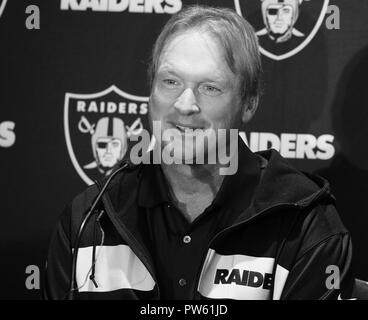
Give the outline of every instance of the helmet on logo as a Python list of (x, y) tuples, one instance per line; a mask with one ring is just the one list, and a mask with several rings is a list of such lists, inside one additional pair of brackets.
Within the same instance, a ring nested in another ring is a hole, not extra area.
[(127, 135), (124, 123), (121, 119), (105, 117), (99, 120), (93, 133), (91, 139), (93, 154), (99, 169), (102, 173), (107, 173), (115, 166), (117, 162), (123, 158), (127, 150)]
[(262, 14), (264, 23), (267, 29), (258, 33), (260, 35), (264, 35), (266, 30), (270, 38), (274, 40), (279, 43), (284, 42), (290, 39), (292, 35), (299, 36), (304, 36), (303, 34), (293, 28), (299, 16), (299, 7), (303, 0), (262, 0)]

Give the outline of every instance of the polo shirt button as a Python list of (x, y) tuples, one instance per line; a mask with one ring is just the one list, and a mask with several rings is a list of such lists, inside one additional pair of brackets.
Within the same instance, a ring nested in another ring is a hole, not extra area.
[(187, 284), (186, 280), (182, 278), (179, 280), (179, 285), (183, 287), (184, 286)]
[(183, 237), (183, 241), (186, 245), (187, 244), (191, 242), (191, 237), (188, 235), (187, 235)]

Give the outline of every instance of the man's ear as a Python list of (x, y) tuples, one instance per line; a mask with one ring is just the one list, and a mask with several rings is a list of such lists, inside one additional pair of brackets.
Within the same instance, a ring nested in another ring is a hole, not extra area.
[(248, 99), (247, 100), (245, 103), (242, 116), (242, 122), (245, 123), (249, 122), (253, 117), (257, 109), (258, 105), (259, 98), (257, 97), (252, 97)]

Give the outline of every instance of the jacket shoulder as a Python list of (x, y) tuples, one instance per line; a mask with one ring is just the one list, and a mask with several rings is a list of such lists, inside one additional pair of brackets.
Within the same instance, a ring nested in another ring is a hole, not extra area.
[[(89, 186), (81, 192), (74, 197), (70, 204), (69, 203), (64, 211), (64, 215), (71, 219), (72, 225), (79, 224), (83, 218), (83, 217), (86, 212), (90, 207), (98, 194), (103, 187), (107, 180), (107, 178), (104, 178)], [(106, 188), (106, 192), (114, 204), (117, 198), (124, 195), (130, 194), (134, 189), (138, 187), (139, 178), (139, 174), (140, 170), (138, 169), (129, 172), (121, 173), (114, 177)]]
[(323, 203), (314, 204), (313, 208), (309, 209), (302, 215), (302, 219), (300, 227), (301, 228), (300, 233), (303, 239), (298, 255), (300, 257), (317, 246), (327, 241), (332, 238), (339, 238), (343, 236), (347, 236), (350, 237), (349, 233), (342, 221), (334, 204), (321, 202)]

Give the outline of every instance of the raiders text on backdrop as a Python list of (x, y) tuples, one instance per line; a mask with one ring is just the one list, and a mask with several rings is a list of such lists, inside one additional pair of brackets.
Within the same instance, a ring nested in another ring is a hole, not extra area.
[(335, 153), (335, 149), (333, 144), (334, 136), (329, 134), (321, 135), (317, 137), (311, 134), (281, 133), (280, 136), (273, 133), (265, 132), (251, 132), (249, 135), (249, 142), (244, 132), (240, 132), (240, 136), (253, 152), (265, 150), (272, 148), (280, 152), (283, 157), (291, 159), (302, 159), (325, 160), (331, 159)]
[(15, 124), (13, 121), (2, 121), (4, 122), (0, 122), (0, 147), (11, 147), (15, 142), (16, 137), (14, 132)]
[(96, 11), (115, 12), (121, 12), (126, 11), (134, 13), (162, 13), (173, 14), (177, 12), (182, 8), (182, 4), (181, 0), (148, 0), (145, 1), (139, 0), (72, 0), (61, 0), (61, 4), (60, 6), (61, 10), (87, 11), (88, 10)]
[(127, 114), (125, 113), (134, 114), (140, 114), (142, 115), (147, 114), (148, 108), (148, 104), (144, 102), (139, 104), (132, 102), (126, 103), (128, 102), (122, 102), (116, 103), (111, 101), (105, 102), (106, 101), (97, 102), (93, 100), (87, 103), (88, 102), (81, 100), (77, 100), (77, 112), (90, 113), (103, 113), (105, 112), (109, 114), (115, 113), (122, 114)]

